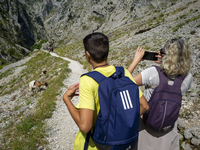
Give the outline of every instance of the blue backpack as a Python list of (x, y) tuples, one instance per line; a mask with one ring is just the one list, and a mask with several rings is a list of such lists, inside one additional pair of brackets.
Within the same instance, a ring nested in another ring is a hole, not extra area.
[(148, 103), (149, 105), (149, 109), (143, 116), (143, 120), (146, 125), (151, 128), (157, 131), (162, 132), (167, 132), (171, 130), (173, 128), (174, 124), (178, 118), (179, 114), (179, 111), (181, 107), (182, 99), (181, 89), (181, 85), (185, 77), (186, 76), (177, 76), (174, 81), (174, 85), (168, 85), (168, 78), (160, 68), (161, 67), (155, 66), (157, 70), (159, 75), (160, 83), (154, 90)]
[(89, 76), (95, 80), (99, 85), (98, 93), (100, 106), (100, 110), (93, 131), (90, 131), (87, 135), (84, 150), (87, 150), (88, 145), (90, 136), (91, 136), (96, 146), (101, 150), (128, 150), (133, 148), (138, 138), (138, 131), (140, 115), (139, 92), (138, 86), (134, 82), (124, 75), (124, 67), (116, 67), (116, 72), (109, 77), (106, 77), (100, 73), (96, 71), (88, 72), (90, 73), (82, 74)]

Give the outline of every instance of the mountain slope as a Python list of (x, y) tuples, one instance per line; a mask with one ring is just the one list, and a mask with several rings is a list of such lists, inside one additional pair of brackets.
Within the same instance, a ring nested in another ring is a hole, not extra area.
[(26, 5), (22, 3), (18, 0), (5, 0), (0, 2), (0, 55), (0, 65), (2, 65), (8, 62), (13, 62), (17, 60), (19, 60), (30, 53), (30, 47), (35, 44), (36, 41), (39, 40), (44, 39), (48, 39), (48, 37), (44, 28), (43, 22), (40, 17), (41, 16), (36, 16), (27, 9), (27, 5)]

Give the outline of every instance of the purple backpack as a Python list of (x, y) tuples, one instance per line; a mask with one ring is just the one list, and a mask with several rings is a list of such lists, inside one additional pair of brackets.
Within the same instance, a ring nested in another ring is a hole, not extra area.
[(149, 127), (160, 132), (164, 132), (168, 131), (172, 129), (174, 124), (178, 118), (179, 114), (179, 111), (181, 107), (182, 99), (181, 89), (181, 85), (185, 77), (181, 76), (177, 76), (174, 81), (174, 85), (168, 85), (168, 77), (164, 74), (160, 68), (160, 67), (155, 66), (159, 74), (160, 82), (160, 83), (154, 90), (148, 103), (149, 103), (149, 109), (143, 116), (144, 123)]

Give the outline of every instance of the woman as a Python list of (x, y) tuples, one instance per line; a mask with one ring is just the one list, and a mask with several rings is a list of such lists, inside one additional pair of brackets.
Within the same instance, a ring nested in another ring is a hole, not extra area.
[[(186, 76), (181, 85), (181, 90), (182, 96), (190, 87), (193, 79), (192, 75), (189, 71), (192, 65), (191, 52), (189, 46), (187, 42), (180, 38), (178, 39), (174, 39), (168, 40), (163, 48), (159, 53), (158, 57), (162, 60), (156, 62), (161, 64), (160, 67), (163, 72), (167, 75), (168, 79), (168, 84), (173, 85), (173, 81), (176, 76)], [(177, 120), (174, 125), (173, 129), (168, 132), (159, 132), (154, 130), (150, 128), (145, 125), (142, 119), (141, 119), (140, 123), (138, 145), (133, 149), (144, 150), (179, 150), (179, 136), (177, 130)], [(145, 87), (144, 95), (148, 102), (153, 91), (155, 87), (159, 85), (159, 75), (157, 69), (154, 67), (149, 67), (133, 77), (139, 86), (144, 85)], [(127, 70), (132, 73), (134, 69), (143, 57), (145, 51), (142, 48), (138, 47), (134, 59)]]

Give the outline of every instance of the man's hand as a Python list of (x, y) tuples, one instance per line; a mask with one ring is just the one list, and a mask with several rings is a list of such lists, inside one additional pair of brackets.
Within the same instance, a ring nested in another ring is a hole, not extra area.
[(92, 127), (93, 121), (94, 110), (82, 108), (81, 107), (79, 111), (76, 107), (75, 107), (71, 101), (71, 100), (74, 96), (78, 96), (79, 94), (75, 93), (79, 91), (79, 83), (77, 83), (75, 84), (70, 86), (66, 92), (65, 92), (63, 96), (63, 100), (65, 103), (72, 117), (78, 126), (81, 131), (86, 134), (90, 131)]
[(78, 91), (79, 87), (79, 83), (77, 83), (75, 84), (70, 86), (66, 92), (65, 92), (63, 96), (63, 100), (68, 99), (72, 100), (71, 99), (75, 96), (78, 96), (79, 94), (75, 92), (78, 92), (79, 90)]

